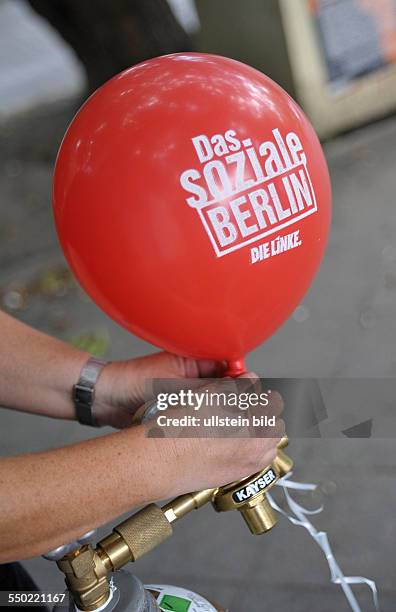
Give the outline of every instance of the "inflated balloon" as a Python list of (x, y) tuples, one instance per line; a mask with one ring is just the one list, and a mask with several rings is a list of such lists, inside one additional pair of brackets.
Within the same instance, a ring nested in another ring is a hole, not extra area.
[(151, 59), (119, 74), (94, 93), (74, 118), (60, 148), (54, 178), (54, 208), (57, 227), (66, 258), (83, 286), (98, 305), (123, 326), (152, 343), (173, 352), (198, 358), (237, 360), (270, 336), (295, 308), (310, 285), (323, 254), (329, 226), (331, 198), (328, 170), (318, 139), (300, 108), (278, 85), (257, 70), (233, 60), (212, 55), (185, 53)]

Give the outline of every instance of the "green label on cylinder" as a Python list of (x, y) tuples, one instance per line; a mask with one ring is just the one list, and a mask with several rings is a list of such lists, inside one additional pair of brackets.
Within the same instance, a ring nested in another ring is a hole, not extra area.
[(160, 603), (161, 610), (175, 612), (188, 612), (191, 604), (191, 600), (187, 600), (187, 599), (172, 595), (167, 594), (163, 596), (163, 597)]

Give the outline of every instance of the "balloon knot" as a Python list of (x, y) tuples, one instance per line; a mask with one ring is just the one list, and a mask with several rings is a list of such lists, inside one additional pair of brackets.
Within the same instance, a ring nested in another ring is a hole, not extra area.
[(232, 378), (237, 377), (245, 373), (246, 373), (246, 369), (245, 360), (244, 358), (240, 358), (242, 359), (231, 360), (227, 362), (227, 369), (225, 373), (225, 376), (234, 377)]

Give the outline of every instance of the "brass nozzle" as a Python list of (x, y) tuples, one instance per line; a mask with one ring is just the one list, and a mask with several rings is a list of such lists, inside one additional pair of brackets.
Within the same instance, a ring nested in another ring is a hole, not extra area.
[(251, 532), (257, 536), (270, 530), (277, 522), (276, 516), (265, 494), (293, 467), (293, 461), (281, 450), (289, 444), (286, 435), (278, 444), (277, 456), (272, 463), (261, 471), (245, 479), (218, 488), (213, 497), (212, 503), (217, 512), (237, 510), (241, 513)]
[(267, 532), (275, 526), (277, 522), (277, 517), (268, 500), (267, 496), (264, 494), (260, 500), (252, 506), (248, 504), (241, 509), (240, 512), (253, 535), (260, 535)]

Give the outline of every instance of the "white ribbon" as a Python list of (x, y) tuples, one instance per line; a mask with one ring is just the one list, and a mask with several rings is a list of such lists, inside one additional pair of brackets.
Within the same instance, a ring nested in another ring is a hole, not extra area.
[(289, 489), (304, 491), (311, 491), (316, 489), (317, 485), (309, 483), (302, 483), (289, 480), (293, 472), (290, 472), (275, 484), (282, 487), (287, 503), (291, 513), (284, 510), (278, 505), (270, 494), (267, 494), (270, 504), (275, 510), (283, 515), (294, 525), (304, 527), (322, 550), (327, 560), (331, 577), (331, 582), (340, 585), (353, 612), (362, 612), (360, 607), (354, 595), (350, 585), (365, 584), (371, 589), (373, 596), (373, 600), (376, 612), (380, 612), (377, 589), (375, 581), (359, 576), (345, 576), (339, 566), (333, 554), (326, 532), (318, 531), (307, 518), (307, 515), (319, 514), (323, 510), (323, 506), (314, 510), (308, 510), (294, 501), (289, 492)]

